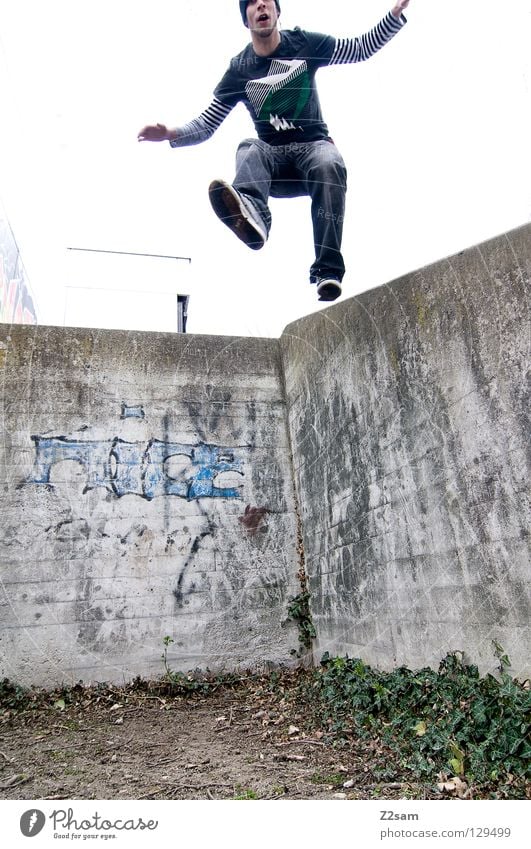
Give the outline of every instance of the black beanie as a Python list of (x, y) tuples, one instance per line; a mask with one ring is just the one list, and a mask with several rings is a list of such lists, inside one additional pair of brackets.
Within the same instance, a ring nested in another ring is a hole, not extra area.
[[(240, 0), (239, 4), (243, 22), (246, 27), (247, 25), (247, 21), (246, 12), (248, 0)], [(278, 0), (275, 0), (275, 4), (277, 9), (279, 16), (281, 12), (280, 6)]]

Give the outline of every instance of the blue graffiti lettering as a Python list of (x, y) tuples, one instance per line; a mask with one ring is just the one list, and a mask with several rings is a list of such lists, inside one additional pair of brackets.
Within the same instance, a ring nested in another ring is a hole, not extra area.
[(85, 491), (101, 486), (107, 486), (110, 481), (110, 464), (109, 459), (113, 445), (113, 441), (89, 442), (76, 441), (63, 437), (46, 438), (37, 436), (31, 437), (35, 443), (36, 455), (31, 481), (40, 484), (49, 484), (51, 468), (56, 463), (67, 460), (77, 461), (85, 467), (87, 475)]
[(139, 444), (126, 442), (117, 438), (113, 442), (110, 456), (111, 468), (110, 484), (113, 492), (119, 497), (129, 494), (143, 495), (143, 459)]
[(122, 403), (121, 414), (121, 419), (133, 418), (144, 419), (145, 417), (145, 413), (143, 407), (140, 405), (136, 406), (132, 406)]
[[(214, 497), (237, 498), (241, 496), (238, 488), (219, 488), (214, 485), (214, 480), (221, 472), (237, 472), (241, 474), (241, 461), (235, 461), (233, 454), (216, 446), (202, 444), (193, 446), (176, 443), (166, 443), (153, 439), (148, 445), (146, 453), (146, 466), (144, 480), (144, 495), (149, 499), (162, 495), (177, 495), (191, 500), (203, 497)], [(169, 458), (183, 455), (189, 458), (194, 469), (194, 475), (179, 480), (169, 476), (164, 465)]]
[[(202, 498), (242, 498), (239, 486), (228, 487), (216, 486), (216, 477), (222, 473), (231, 472), (244, 476), (242, 460), (236, 459), (232, 451), (213, 445), (202, 444), (194, 445), (165, 442), (154, 439), (147, 444), (127, 442), (116, 437), (112, 440), (94, 441), (81, 441), (62, 437), (50, 437), (32, 436), (36, 453), (33, 471), (27, 483), (52, 485), (50, 478), (52, 467), (61, 461), (72, 460), (80, 463), (86, 469), (86, 481), (84, 492), (101, 486), (118, 497), (133, 494), (150, 500), (162, 496), (175, 496), (192, 500)], [(168, 473), (167, 460), (182, 455), (187, 461), (177, 478)]]

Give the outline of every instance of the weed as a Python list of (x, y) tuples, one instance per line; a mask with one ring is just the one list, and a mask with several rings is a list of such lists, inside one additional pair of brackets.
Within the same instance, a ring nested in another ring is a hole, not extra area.
[(325, 785), (340, 786), (344, 783), (345, 779), (344, 775), (339, 773), (335, 773), (326, 775), (322, 775), (318, 773), (314, 773), (310, 778), (311, 783), (321, 785), (321, 784)]
[(288, 788), (285, 786), (275, 786), (272, 790), (272, 795), (276, 797), (282, 796), (286, 794), (288, 792)]
[(315, 716), (339, 737), (380, 738), (383, 743), (399, 755), (402, 766), (414, 770), (418, 776), (431, 776), (443, 772), (466, 778), (468, 782), (487, 783), (504, 776), (523, 777), (527, 774), (531, 752), (529, 737), (531, 725), (531, 691), (508, 675), (509, 660), (496, 643), (493, 650), (500, 661), (500, 680), (489, 674), (481, 678), (476, 666), (465, 664), (462, 652), (450, 653), (441, 661), (438, 672), (428, 667), (414, 672), (403, 666), (390, 672), (375, 670), (358, 659), (323, 657), (320, 670), (316, 671), (307, 687), (306, 697)]
[(251, 789), (244, 789), (238, 785), (235, 789), (234, 800), (258, 800), (258, 796), (256, 792)]
[(288, 617), (297, 623), (299, 635), (299, 651), (293, 650), (293, 653), (299, 657), (310, 650), (312, 645), (312, 641), (316, 636), (316, 632), (311, 617), (309, 602), (310, 596), (308, 591), (303, 591), (289, 601), (288, 608)]
[[(169, 647), (174, 641), (169, 635), (163, 638), (164, 648), (162, 658), (165, 671), (165, 679), (169, 686), (171, 694), (188, 695), (205, 695), (212, 692), (220, 686), (229, 686), (240, 682), (242, 678), (234, 674), (228, 674), (212, 675), (208, 669), (204, 673), (199, 669), (186, 673), (173, 671), (169, 664), (167, 652)], [(135, 678), (137, 688), (139, 683)]]
[(5, 678), (0, 681), (0, 705), (5, 708), (17, 710), (20, 709), (27, 704), (28, 700), (29, 692), (27, 689), (12, 683), (9, 679)]

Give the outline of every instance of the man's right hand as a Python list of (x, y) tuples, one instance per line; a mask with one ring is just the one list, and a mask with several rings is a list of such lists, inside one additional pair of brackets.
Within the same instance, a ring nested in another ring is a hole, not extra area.
[(155, 124), (157, 125), (147, 125), (138, 133), (137, 140), (140, 141), (150, 141), (154, 142), (167, 141), (178, 138), (178, 133), (177, 129), (171, 129), (160, 123)]
[(395, 4), (391, 11), (391, 12), (395, 18), (399, 19), (403, 13), (405, 8), (409, 5), (410, 0), (399, 0)]

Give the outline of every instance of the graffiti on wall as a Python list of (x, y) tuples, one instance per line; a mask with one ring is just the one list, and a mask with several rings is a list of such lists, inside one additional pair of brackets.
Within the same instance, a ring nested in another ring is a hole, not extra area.
[(0, 208), (0, 322), (26, 324), (37, 324), (36, 310), (26, 280), (19, 252), (11, 229)]
[(241, 498), (240, 486), (218, 486), (218, 477), (224, 473), (235, 473), (243, 477), (242, 460), (235, 457), (234, 452), (215, 445), (200, 443), (193, 445), (151, 439), (148, 443), (127, 442), (117, 437), (110, 440), (88, 441), (77, 440), (62, 436), (54, 437), (32, 436), (35, 446), (35, 461), (28, 483), (51, 486), (51, 472), (55, 464), (69, 460), (79, 462), (85, 468), (86, 478), (84, 493), (101, 486), (118, 497), (134, 494), (149, 500), (162, 496), (175, 496), (192, 500), (203, 498)]

